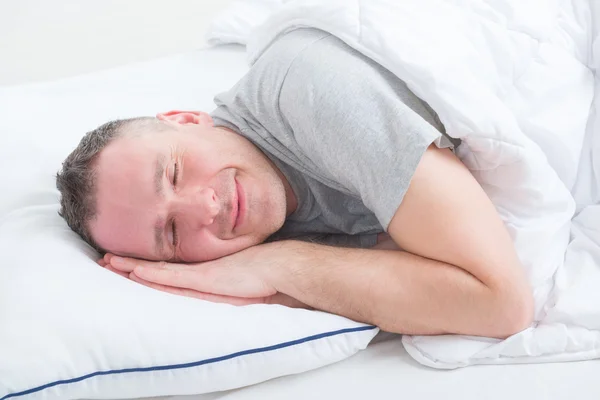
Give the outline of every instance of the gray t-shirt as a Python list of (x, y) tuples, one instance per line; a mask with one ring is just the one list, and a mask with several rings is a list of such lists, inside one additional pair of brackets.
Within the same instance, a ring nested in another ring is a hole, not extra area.
[[(259, 147), (281, 170), (288, 180), (298, 200), (298, 207), (271, 240), (295, 238), (342, 246), (357, 247), (373, 247), (377, 234), (386, 230), (405, 194), (418, 163), (428, 146), (442, 135), (443, 127), (431, 109), (413, 94), (402, 81), (390, 72), (328, 33), (314, 29), (299, 29), (282, 36), (269, 47), (239, 82), (230, 91), (217, 95), (215, 102), (218, 108), (211, 113), (216, 126), (223, 126), (238, 132)], [(443, 136), (442, 147), (452, 147), (450, 141)]]

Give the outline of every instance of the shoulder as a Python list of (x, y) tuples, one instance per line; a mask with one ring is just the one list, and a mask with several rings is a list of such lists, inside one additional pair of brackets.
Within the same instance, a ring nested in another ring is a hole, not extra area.
[(249, 73), (262, 81), (269, 80), (275, 80), (291, 88), (300, 87), (309, 85), (318, 91), (328, 92), (330, 89), (355, 87), (373, 88), (378, 82), (383, 85), (389, 84), (390, 80), (397, 80), (394, 76), (379, 64), (328, 32), (312, 28), (302, 28), (287, 33), (276, 39), (254, 64)]
[(352, 47), (339, 38), (330, 34), (326, 33), (320, 36), (319, 40), (315, 40), (305, 46), (302, 51), (297, 53), (291, 62), (286, 78), (286, 84), (303, 86), (312, 84), (317, 89), (328, 89), (336, 86), (351, 87), (372, 87), (377, 80), (383, 83), (390, 80), (398, 80), (392, 74), (379, 64)]
[(328, 33), (320, 30), (319, 29), (299, 29), (286, 33), (275, 40), (263, 53), (252, 66), (249, 73), (266, 70), (282, 70), (285, 74), (294, 62), (317, 43), (323, 39), (332, 36)]
[(389, 70), (333, 35), (327, 35), (309, 45), (292, 60), (282, 84), (279, 96), (279, 107), (285, 115), (304, 114), (310, 109), (328, 120), (339, 124), (341, 120), (331, 117), (338, 116), (354, 126), (358, 120), (369, 125), (380, 117), (385, 121), (392, 118), (407, 125), (415, 124), (419, 127), (423, 121), (442, 132), (443, 127), (430, 107), (414, 94), (402, 80)]

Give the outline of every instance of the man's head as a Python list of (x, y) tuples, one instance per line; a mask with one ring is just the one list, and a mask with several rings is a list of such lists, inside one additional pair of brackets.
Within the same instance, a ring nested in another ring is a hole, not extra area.
[(271, 161), (253, 144), (236, 133), (224, 128), (215, 128), (209, 115), (201, 112), (172, 111), (153, 118), (147, 117), (109, 122), (86, 134), (78, 146), (64, 161), (62, 170), (57, 176), (57, 186), (61, 193), (61, 214), (72, 229), (99, 250), (126, 256), (155, 260), (203, 261), (221, 257), (260, 243), (282, 226), (286, 218), (295, 208), (295, 197), (287, 181)]

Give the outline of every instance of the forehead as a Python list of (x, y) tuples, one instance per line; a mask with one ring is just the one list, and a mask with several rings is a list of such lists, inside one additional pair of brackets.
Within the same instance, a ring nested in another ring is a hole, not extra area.
[(90, 227), (92, 235), (101, 247), (115, 253), (150, 259), (154, 257), (154, 226), (157, 216), (159, 203), (155, 185), (156, 175), (156, 163), (159, 158), (164, 158), (164, 154), (159, 151), (161, 140), (141, 137), (120, 138), (109, 144), (99, 155), (96, 166), (96, 199), (97, 215)]
[(153, 139), (144, 134), (144, 136), (119, 138), (109, 144), (99, 155), (95, 166), (96, 190), (99, 195), (107, 191), (112, 192), (118, 187), (119, 191), (114, 193), (133, 197), (137, 194), (146, 194), (146, 181), (153, 178), (153, 174), (158, 158), (164, 158), (164, 154), (159, 150), (161, 146), (161, 140), (157, 138)]
[(157, 132), (158, 133), (138, 133), (127, 134), (116, 138), (109, 142), (99, 155), (99, 160), (113, 157), (126, 155), (135, 156), (142, 155), (150, 151), (155, 151), (170, 137)]

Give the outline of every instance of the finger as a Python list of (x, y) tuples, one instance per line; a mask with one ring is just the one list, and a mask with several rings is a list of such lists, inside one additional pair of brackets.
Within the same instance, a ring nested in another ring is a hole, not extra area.
[(208, 287), (201, 287), (204, 285), (198, 285), (197, 281), (202, 279), (203, 272), (200, 270), (194, 270), (194, 271), (183, 269), (154, 268), (141, 265), (139, 265), (134, 268), (133, 273), (138, 277), (146, 281), (168, 286), (194, 290), (202, 292), (209, 292)]
[(260, 296), (253, 296), (246, 293), (237, 293), (233, 285), (223, 289), (220, 284), (215, 284), (214, 279), (209, 278), (206, 270), (201, 268), (191, 269), (158, 268), (139, 265), (135, 267), (133, 273), (140, 278), (146, 281), (172, 287), (192, 290), (203, 293), (209, 293), (220, 296), (243, 297), (247, 298)]
[(192, 297), (196, 297), (195, 293), (191, 289), (187, 289), (172, 287), (147, 281), (139, 277), (132, 272), (128, 274), (129, 279), (134, 281), (145, 286), (158, 290), (182, 296)]
[(170, 263), (163, 261), (151, 261), (133, 258), (111, 255), (109, 258), (109, 263), (115, 268), (128, 273), (132, 272), (136, 266), (140, 266), (150, 268), (168, 269), (175, 270), (188, 270), (192, 268), (188, 264)]
[(131, 258), (117, 256), (115, 255), (110, 255), (108, 259), (108, 263), (118, 270), (129, 273), (132, 272), (136, 265), (144, 265), (149, 266), (153, 264), (160, 264), (157, 262), (153, 262)]
[(248, 304), (250, 299), (235, 298), (226, 296), (215, 295), (196, 291), (194, 290), (175, 287), (159, 284), (147, 281), (139, 277), (135, 273), (131, 273), (129, 277), (132, 280), (145, 286), (158, 290), (176, 295), (190, 297), (213, 302), (220, 303), (227, 303), (236, 305), (239, 304)]
[(103, 268), (108, 270), (112, 272), (120, 275), (126, 278), (128, 278), (128, 274), (117, 270), (112, 267), (111, 265), (106, 262), (104, 258), (103, 258), (99, 260), (98, 259), (97, 264)]
[(141, 265), (134, 268), (135, 274), (145, 280), (169, 286), (185, 288), (202, 292), (234, 297), (253, 298), (266, 297), (276, 293), (274, 288), (265, 286), (263, 282), (251, 274), (243, 274), (241, 270), (224, 267), (210, 263), (205, 263), (201, 266), (189, 266), (177, 264), (168, 264), (162, 268), (149, 268)]
[(111, 265), (106, 265), (104, 268), (125, 278), (129, 278), (129, 274), (126, 273), (115, 269), (110, 266)]
[(134, 273), (129, 274), (130, 279), (145, 286), (158, 290), (176, 295), (190, 297), (216, 303), (225, 303), (238, 306), (242, 306), (246, 305), (264, 303), (264, 298), (245, 298), (219, 295), (201, 292), (195, 290), (169, 286), (147, 281), (141, 278)]

